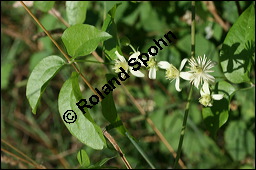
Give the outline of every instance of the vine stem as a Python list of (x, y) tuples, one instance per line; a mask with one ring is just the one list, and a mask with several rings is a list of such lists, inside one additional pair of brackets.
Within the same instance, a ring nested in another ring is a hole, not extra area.
[(87, 80), (84, 75), (80, 72), (75, 63), (71, 61), (69, 57), (61, 48), (58, 44), (52, 37), (51, 35), (40, 22), (32, 13), (25, 4), (21, 1), (20, 2), (28, 13), (43, 30), (51, 40), (54, 44), (67, 60), (69, 64), (70, 63), (73, 66), (77, 73), (79, 73), (79, 74), (83, 80), (87, 85), (93, 92), (93, 93), (99, 97), (100, 101), (102, 101), (102, 98), (101, 97), (95, 90)]
[[(55, 45), (58, 49), (64, 56), (67, 60), (74, 68), (79, 74), (82, 78), (83, 80), (87, 85), (94, 93), (95, 94), (99, 97), (100, 101), (102, 101), (102, 100), (101, 96), (97, 93), (86, 79), (82, 73), (79, 70), (74, 62), (70, 60), (69, 56), (64, 52), (58, 44), (52, 37), (51, 35), (40, 22), (32, 13), (25, 4), (21, 1), (20, 2), (26, 10), (30, 15), (36, 22), (44, 31), (51, 40)], [(121, 149), (115, 141), (113, 137), (105, 130), (103, 130), (103, 132), (104, 136), (108, 139), (117, 151), (121, 157), (122, 161), (123, 161), (127, 168), (128, 169), (132, 169), (131, 165), (129, 163), (125, 157)], [(104, 62), (95, 51), (92, 53), (99, 62)], [(57, 17), (58, 19), (60, 18), (58, 17)]]
[(103, 132), (104, 135), (110, 142), (119, 154), (122, 160), (127, 168), (128, 169), (132, 169), (131, 165), (129, 163), (123, 153), (121, 149), (113, 137), (108, 133), (106, 129), (104, 129)]
[[(181, 154), (182, 146), (185, 133), (187, 120), (188, 116), (189, 110), (190, 105), (193, 91), (193, 86), (191, 83), (189, 91), (188, 101), (186, 105), (185, 112), (183, 120), (183, 122), (180, 137), (178, 147), (177, 156), (175, 160), (174, 167), (175, 170), (177, 168), (177, 164)], [(192, 16), (191, 33), (191, 57), (194, 58), (195, 56), (195, 1), (192, 1)]]
[(178, 148), (177, 155), (176, 160), (175, 158), (174, 169), (176, 169), (177, 168), (177, 164), (180, 157), (181, 153), (182, 146), (185, 133), (187, 120), (189, 111), (190, 103), (192, 95), (193, 89), (193, 85), (190, 85), (189, 94), (188, 101), (186, 105), (185, 114), (183, 120), (183, 122), (180, 136)]

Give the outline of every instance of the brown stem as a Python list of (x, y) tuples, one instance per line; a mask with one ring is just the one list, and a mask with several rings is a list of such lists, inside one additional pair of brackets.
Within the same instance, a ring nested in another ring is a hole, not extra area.
[(5, 149), (1, 148), (1, 152), (2, 151), (16, 158), (21, 161), (30, 165), (34, 167), (38, 167), (38, 166), (20, 157), (12, 153)]
[(70, 27), (70, 25), (64, 20), (59, 12), (54, 8), (53, 7), (50, 11), (49, 9), (49, 14), (52, 14), (54, 16), (63, 23), (66, 27)]
[(229, 28), (229, 24), (224, 22), (220, 16), (218, 14), (215, 6), (213, 2), (214, 1), (205, 1), (202, 3), (205, 3), (209, 11), (211, 12), (215, 19), (217, 23), (219, 23), (222, 28), (227, 32)]
[(114, 138), (106, 131), (108, 130), (103, 130), (103, 133), (104, 135), (109, 141), (113, 146), (115, 149), (119, 154), (121, 158), (125, 165), (126, 165), (127, 169), (132, 169), (131, 165), (129, 163), (123, 153), (121, 149), (118, 145)]
[(27, 7), (22, 1), (20, 1), (23, 6), (30, 15), (44, 31), (55, 45), (58, 49), (63, 55), (67, 60), (69, 64), (70, 63), (76, 71), (80, 75), (83, 80), (87, 85), (93, 92), (93, 93), (99, 97), (100, 101), (102, 101), (102, 98), (101, 97), (90, 84), (86, 79), (83, 74), (79, 71), (75, 63), (71, 61), (69, 57), (61, 48), (58, 44), (52, 37), (51, 35), (40, 22), (31, 12)]

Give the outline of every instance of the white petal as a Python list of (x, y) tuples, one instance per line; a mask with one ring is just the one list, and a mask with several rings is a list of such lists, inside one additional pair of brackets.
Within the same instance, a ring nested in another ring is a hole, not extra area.
[(157, 68), (153, 67), (149, 69), (148, 77), (151, 79), (156, 79), (156, 69)]
[(139, 54), (140, 56), (140, 52), (138, 51), (134, 53), (129, 57), (129, 61), (130, 59), (131, 58), (135, 58), (137, 61)]
[(212, 97), (214, 100), (221, 100), (223, 98), (223, 94), (213, 94)]
[(194, 85), (198, 90), (200, 82), (200, 78), (201, 77), (198, 76), (194, 77), (193, 83), (194, 81)]
[(139, 59), (138, 58), (139, 54), (140, 56), (140, 52), (138, 51), (134, 53), (129, 57), (128, 61), (132, 58), (134, 58), (137, 63), (138, 61), (141, 65), (142, 67), (143, 65), (145, 67), (144, 63)]
[(191, 78), (193, 74), (188, 72), (180, 72), (180, 77), (185, 80), (191, 80)]
[(205, 81), (202, 88), (205, 94), (210, 94), (209, 85), (207, 81)]
[(118, 53), (118, 51), (115, 51), (115, 53), (121, 62), (126, 62), (126, 60), (123, 56)]
[(139, 70), (135, 71), (131, 68), (133, 67), (129, 67), (129, 69), (131, 73), (132, 74), (137, 77), (144, 77), (145, 75), (140, 71)]
[(185, 65), (188, 59), (186, 58), (182, 60), (179, 70), (181, 71)]
[(200, 92), (201, 97), (205, 95), (205, 93), (201, 87)]
[(163, 69), (168, 69), (170, 65), (170, 63), (166, 61), (160, 61), (158, 64), (159, 67)]
[(156, 79), (156, 69), (157, 68), (153, 67), (149, 69), (149, 78), (152, 79)]
[(176, 78), (175, 87), (178, 92), (182, 91), (181, 90), (179, 86), (180, 82), (180, 78), (178, 78), (180, 77)]

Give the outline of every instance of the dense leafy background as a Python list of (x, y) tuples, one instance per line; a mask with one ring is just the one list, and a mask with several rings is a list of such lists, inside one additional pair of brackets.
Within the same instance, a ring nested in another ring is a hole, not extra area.
[[(248, 81), (255, 83), (255, 79), (254, 62), (255, 39), (251, 36), (253, 31), (246, 31), (247, 27), (255, 26), (254, 19), (250, 18), (248, 22), (235, 24), (242, 12), (250, 6), (253, 2), (224, 2), (214, 2), (218, 14), (228, 26), (227, 32), (219, 23), (214, 21), (212, 14), (203, 2), (196, 2), (196, 56), (205, 54), (215, 62), (222, 62), (221, 66), (215, 68), (215, 74), (221, 82), (214, 87), (218, 89), (228, 89), (224, 102), (230, 102), (230, 105), (224, 105), (228, 113), (219, 111), (217, 115), (205, 108), (201, 114), (202, 106), (198, 104), (199, 93), (194, 94), (183, 147), (182, 159), (188, 168), (255, 168), (255, 89), (238, 90), (249, 87)], [(33, 69), (41, 61), (48, 56), (55, 55), (63, 57), (47, 37), (40, 38), (35, 41), (31, 40), (33, 36), (42, 31), (22, 7), (13, 8), (14, 2), (1, 2), (1, 133), (1, 138), (8, 141), (38, 163), (50, 168), (58, 168), (99, 167), (103, 165), (110, 167), (125, 168), (112, 146), (99, 151), (89, 148), (72, 136), (64, 124), (59, 113), (58, 104), (59, 93), (65, 81), (65, 88), (71, 85), (69, 77), (74, 70), (70, 67), (64, 67), (48, 84), (37, 109), (37, 115), (33, 115), (32, 110), (26, 97), (26, 85)], [(67, 27), (53, 16), (47, 12), (52, 6), (59, 11), (63, 18), (72, 25), (82, 23), (95, 26), (98, 31), (102, 30), (108, 32), (115, 38), (111, 31), (106, 28), (106, 24), (117, 25), (117, 35), (121, 40), (127, 36), (133, 46), (144, 53), (153, 44), (152, 40), (161, 38), (170, 30), (176, 35), (177, 39), (174, 43), (160, 51), (157, 56), (158, 60), (167, 60), (177, 67), (183, 58), (190, 56), (190, 28), (188, 16), (191, 2), (182, 1), (178, 2), (124, 2), (117, 6), (115, 13), (108, 12), (117, 2), (89, 2), (85, 4), (71, 4), (56, 1), (44, 6), (39, 3), (34, 3), (35, 7), (29, 7), (47, 30), (60, 29), (65, 30)], [(181, 83), (182, 93), (177, 93), (173, 83), (169, 83), (164, 77), (164, 71), (158, 71), (156, 80), (136, 78), (131, 76), (124, 84), (144, 109), (175, 150), (177, 149), (180, 132), (188, 90), (186, 83)], [(174, 160), (166, 148), (133, 105), (120, 86), (113, 91), (113, 98), (118, 116), (116, 120), (122, 120), (126, 129), (135, 137), (137, 142), (157, 168), (168, 168), (172, 166)], [(125, 154), (132, 167), (141, 168), (149, 168), (149, 166), (128, 138), (111, 130), (112, 134)], [(103, 65), (85, 61), (80, 64), (80, 68), (93, 87), (102, 87), (107, 81), (105, 75), (109, 72), (104, 69)], [(245, 66), (239, 69), (230, 76), (225, 69), (227, 54), (225, 50), (229, 47), (234, 50), (234, 63), (239, 65), (241, 57), (248, 56), (250, 61), (243, 60)], [(102, 110), (106, 106), (98, 104), (90, 112), (96, 124), (101, 127), (108, 125), (105, 119), (107, 112)], [(82, 61), (87, 60), (97, 61), (89, 53), (94, 50), (96, 45), (85, 51), (78, 50), (70, 53)], [(13, 159), (14, 165), (5, 162), (1, 164), (1, 168), (32, 168), (28, 164), (14, 162), (15, 158), (3, 153), (3, 155)], [(218, 125), (211, 125), (213, 119), (202, 119), (210, 115), (219, 120), (219, 116), (225, 117), (228, 122), (222, 122)], [(81, 80), (79, 84), (83, 90), (83, 98), (87, 99), (93, 94)], [(106, 49), (100, 44), (96, 50), (99, 55), (105, 50), (108, 59), (113, 58), (113, 51)], [(65, 41), (57, 34), (53, 36), (64, 50)], [(123, 46), (122, 51), (126, 57), (131, 51), (130, 47)], [(237, 76), (237, 72), (243, 76), (242, 80), (232, 80), (232, 75)], [(103, 39), (108, 41), (109, 35), (104, 34), (100, 40), (95, 40), (96, 44)], [(76, 19), (68, 18), (67, 15), (84, 15)], [(214, 31), (212, 35), (204, 30), (208, 26)], [(18, 154), (2, 143), (1, 147), (7, 149), (16, 154)], [(113, 105), (111, 95), (108, 100), (105, 104)], [(72, 14), (72, 8), (79, 8), (76, 14)], [(241, 26), (244, 32), (236, 32)], [(222, 73), (223, 67), (226, 79)], [(232, 33), (230, 26), (234, 26)], [(236, 41), (242, 43), (237, 45)], [(241, 52), (243, 48), (248, 49)], [(245, 41), (249, 37), (250, 41)], [(119, 129), (123, 133), (124, 129)]]

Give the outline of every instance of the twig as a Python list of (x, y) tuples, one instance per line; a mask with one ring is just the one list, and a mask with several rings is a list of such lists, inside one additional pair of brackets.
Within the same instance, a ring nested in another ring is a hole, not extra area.
[(33, 163), (33, 165), (38, 166), (39, 166), (35, 161), (30, 158), (25, 154), (13, 146), (3, 139), (1, 139), (1, 143), (2, 142), (17, 152), (27, 159)]
[(86, 79), (84, 76), (79, 70), (74, 62), (71, 62), (70, 58), (69, 57), (61, 48), (58, 44), (52, 37), (51, 35), (40, 22), (32, 13), (22, 1), (20, 1), (23, 6), (29, 14), (36, 22), (44, 31), (55, 45), (58, 49), (63, 55), (67, 60), (69, 64), (70, 63), (76, 71), (81, 76), (83, 80), (87, 85), (93, 92), (93, 93), (99, 97), (100, 101), (102, 101), (102, 98), (101, 97), (95, 90), (91, 85)]
[(92, 54), (99, 62), (104, 62), (104, 60), (98, 55), (96, 51), (93, 51)]
[(16, 158), (21, 161), (30, 165), (38, 169), (46, 169), (46, 167), (42, 165), (35, 164), (28, 161), (12, 153), (5, 149), (1, 148), (1, 152), (2, 151)]
[(63, 23), (66, 27), (70, 27), (70, 25), (64, 20), (59, 12), (54, 8), (53, 7), (50, 11), (49, 9), (49, 14), (53, 15), (54, 16)]
[(211, 12), (215, 19), (217, 23), (219, 23), (222, 28), (227, 32), (229, 29), (229, 24), (224, 22), (220, 16), (218, 14), (215, 6), (213, 2), (214, 1), (203, 1), (203, 3), (205, 3), (209, 11)]
[[(52, 35), (56, 35), (61, 36), (64, 31), (63, 29), (59, 28), (57, 29), (47, 31)], [(48, 35), (44, 32), (40, 32), (38, 33), (34, 35), (33, 34), (32, 40), (35, 41), (40, 38), (47, 36)]]
[[(28, 131), (27, 130), (27, 129), (22, 126), (18, 123), (17, 123), (14, 121), (10, 121), (9, 119), (5, 119), (6, 122), (20, 130), (23, 130), (21, 131), (31, 137), (37, 141), (38, 141), (44, 145), (46, 147), (55, 155), (59, 154), (58, 153), (55, 148), (54, 150), (52, 146), (52, 145), (47, 143), (45, 140), (39, 137)], [(59, 159), (60, 163), (64, 166), (63, 167), (67, 169), (69, 166), (68, 162), (63, 158), (61, 156)], [(31, 124), (32, 125), (28, 120), (24, 120), (27, 122)], [(25, 115), (23, 114), (19, 114), (23, 116)]]
[(24, 164), (22, 164), (24, 163), (20, 161), (6, 155), (1, 155), (1, 163), (10, 164), (12, 166), (17, 166), (18, 165), (20, 169), (28, 169), (28, 167)]
[(109, 141), (113, 146), (115, 149), (119, 154), (121, 158), (125, 165), (126, 165), (127, 169), (132, 169), (132, 168), (127, 160), (124, 155), (121, 149), (118, 145), (114, 138), (106, 131), (108, 130), (103, 130), (103, 133), (104, 135)]

